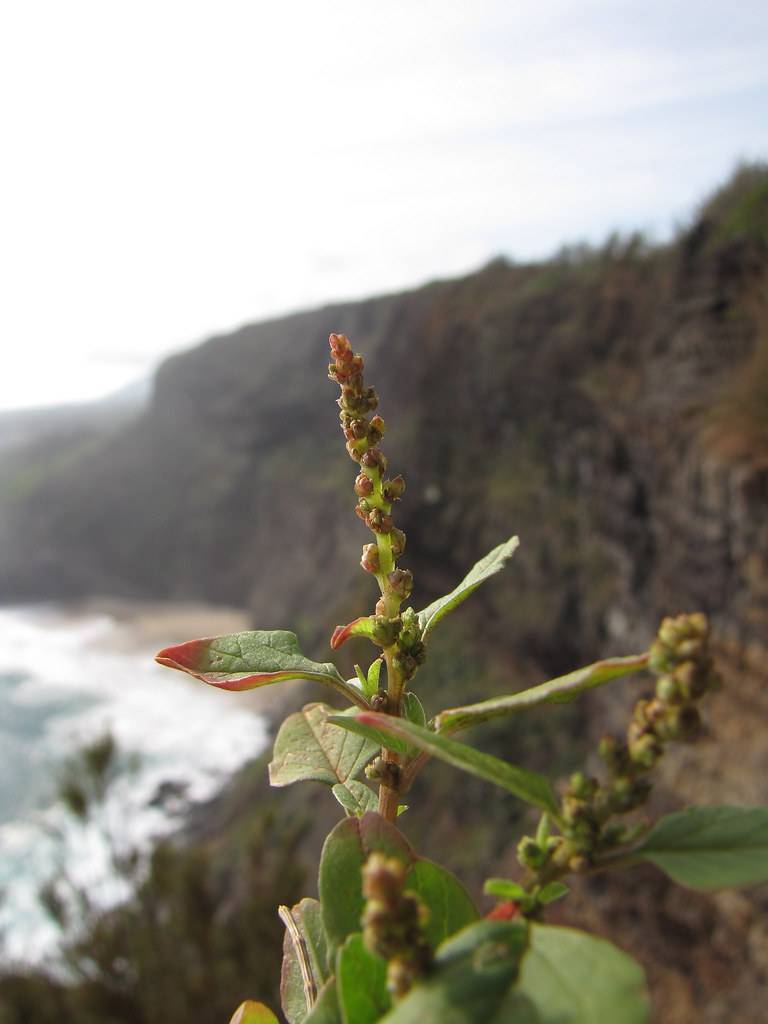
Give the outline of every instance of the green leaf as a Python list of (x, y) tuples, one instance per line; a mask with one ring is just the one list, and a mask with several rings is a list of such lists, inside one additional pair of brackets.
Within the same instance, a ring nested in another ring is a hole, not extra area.
[(558, 881), (553, 881), (544, 886), (536, 895), (536, 901), (540, 904), (546, 906), (564, 897), (570, 890), (566, 885)]
[(290, 679), (307, 679), (328, 685), (340, 692), (352, 702), (362, 707), (369, 706), (361, 693), (347, 684), (333, 664), (312, 662), (301, 654), (296, 635), (290, 631), (275, 630), (271, 631), (252, 631), (195, 640), (165, 648), (158, 653), (155, 660), (165, 666), (178, 669), (220, 689), (237, 691), (248, 690)]
[(342, 1024), (342, 1020), (337, 995), (337, 984), (335, 978), (331, 978), (320, 991), (314, 1007), (305, 1020), (305, 1024)]
[(422, 727), (426, 727), (427, 723), (426, 714), (419, 698), (415, 693), (409, 691), (404, 694), (402, 707), (403, 715), (407, 720)]
[(365, 616), (356, 619), (344, 626), (337, 626), (334, 630), (330, 643), (331, 648), (335, 650), (339, 648), (345, 641), (351, 637), (365, 637), (371, 639), (373, 634), (374, 620), (374, 616)]
[(409, 867), (404, 886), (415, 893), (428, 909), (430, 918), (425, 927), (425, 935), (433, 946), (465, 925), (477, 919), (477, 913), (464, 887), (450, 872), (430, 861), (416, 857), (412, 849), (400, 832), (376, 813), (368, 813), (360, 819), (348, 818), (340, 822), (328, 836), (321, 857), (318, 886), (326, 935), (333, 949), (339, 947), (348, 936), (359, 931), (364, 904), (362, 892), (362, 868), (370, 853), (376, 850), (399, 859)]
[[(409, 755), (413, 750), (413, 745), (406, 738), (396, 735), (389, 730), (386, 731), (368, 720), (364, 722), (355, 714), (347, 716), (332, 715), (329, 720), (332, 724), (370, 740), (378, 746), (383, 746), (402, 755)], [(391, 721), (400, 721), (389, 716), (377, 715), (377, 719), (390, 718)]]
[[(519, 971), (520, 960), (526, 948), (527, 927), (524, 922), (481, 921), (466, 928), (443, 944), (438, 951), (432, 973), (422, 982), (414, 986), (411, 991), (382, 1021), (389, 1024), (484, 1024), (497, 1019), (495, 1015), (510, 995)], [(509, 1024), (529, 1024), (537, 1019), (529, 1011), (527, 1017), (522, 1015), (527, 1000), (517, 998), (520, 1015), (505, 1014), (502, 1019)]]
[(466, 926), (478, 920), (478, 913), (465, 888), (453, 874), (441, 866), (427, 859), (417, 858), (406, 879), (406, 888), (416, 893), (429, 911), (429, 916), (424, 926), (424, 934), (431, 947), (435, 948), (448, 938)]
[(271, 786), (280, 787), (304, 780), (315, 780), (333, 786), (347, 784), (377, 752), (378, 745), (367, 739), (344, 732), (331, 723), (331, 716), (338, 717), (338, 712), (325, 704), (315, 703), (305, 706), (301, 711), (291, 714), (281, 725), (274, 744), (273, 759), (268, 766)]
[(481, 583), (501, 570), (512, 556), (519, 545), (519, 538), (514, 536), (506, 542), (499, 545), (474, 565), (470, 571), (454, 590), (433, 602), (429, 606), (418, 613), (418, 620), (422, 633), (422, 639), (426, 639), (431, 631), (445, 615), (469, 597)]
[(523, 691), (513, 694), (494, 698), (471, 705), (448, 709), (437, 715), (436, 727), (439, 732), (450, 733), (483, 723), (494, 718), (515, 714), (546, 703), (567, 703), (584, 691), (647, 668), (648, 654), (620, 658), (605, 659)]
[(529, 894), (521, 885), (510, 880), (499, 878), (490, 878), (485, 881), (483, 888), (484, 894), (495, 896), (505, 900), (520, 902), (528, 898)]
[(678, 883), (698, 889), (709, 890), (729, 886), (738, 886), (768, 881), (768, 807), (713, 806), (692, 808), (663, 817), (632, 853), (632, 859), (649, 860), (662, 869)]
[(643, 970), (637, 962), (607, 941), (573, 929), (541, 925), (531, 925), (528, 951), (522, 961), (517, 991), (534, 1002), (542, 1024), (644, 1024), (648, 1019), (648, 1007)]
[(338, 823), (328, 836), (323, 847), (319, 868), (318, 887), (325, 931), (330, 945), (335, 951), (349, 935), (359, 931), (364, 904), (362, 892), (362, 866), (372, 851), (378, 850), (391, 857), (397, 857), (409, 866), (414, 858), (413, 852), (401, 833), (377, 814), (369, 813), (360, 818), (347, 818)]
[(344, 785), (340, 784), (333, 786), (332, 792), (335, 797), (349, 815), (359, 817), (370, 811), (375, 811), (378, 805), (378, 798), (371, 788), (361, 782), (354, 780), (348, 780)]
[(380, 675), (383, 662), (380, 656), (370, 664), (367, 675), (367, 686), (365, 690), (367, 696), (371, 696), (377, 692), (379, 688)]
[(284, 938), (280, 993), (282, 1010), (290, 1024), (302, 1024), (309, 1012), (310, 1006), (329, 977), (328, 946), (323, 926), (320, 905), (317, 900), (305, 898), (292, 908), (280, 907), (280, 916), (286, 926)]
[(376, 1024), (391, 1007), (391, 1000), (386, 987), (387, 973), (387, 964), (382, 958), (368, 951), (364, 944), (362, 937), (359, 933), (350, 936), (339, 950), (337, 956), (336, 974), (338, 998), (343, 1024)]
[(246, 1001), (240, 1005), (231, 1019), (230, 1024), (279, 1024), (278, 1019), (270, 1009), (260, 1002)]
[(373, 712), (357, 712), (347, 717), (335, 716), (330, 720), (341, 727), (369, 737), (392, 749), (404, 752), (412, 745), (458, 768), (495, 784), (549, 813), (557, 820), (559, 816), (558, 804), (550, 783), (544, 776), (521, 768), (471, 747), (427, 730), (403, 719)]

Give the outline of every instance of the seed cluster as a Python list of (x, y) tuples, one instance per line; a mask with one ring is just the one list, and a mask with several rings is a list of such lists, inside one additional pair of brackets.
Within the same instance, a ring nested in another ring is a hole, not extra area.
[[(376, 575), (383, 573), (388, 576), (394, 569), (394, 563), (403, 553), (406, 541), (405, 534), (394, 526), (392, 515), (392, 504), (401, 498), (405, 490), (405, 482), (401, 474), (392, 479), (384, 479), (387, 466), (387, 459), (377, 446), (384, 435), (386, 426), (380, 415), (368, 416), (378, 408), (378, 397), (374, 388), (364, 385), (364, 357), (353, 352), (349, 339), (344, 334), (330, 334), (329, 341), (333, 361), (329, 365), (329, 378), (341, 386), (341, 395), (338, 401), (341, 425), (350, 457), (360, 465), (360, 472), (355, 480), (354, 489), (358, 499), (356, 512), (377, 537), (377, 543), (364, 546), (361, 564), (365, 570)], [(388, 537), (388, 543), (382, 546), (381, 537)]]
[(709, 629), (705, 615), (698, 613), (664, 619), (649, 654), (649, 667), (657, 676), (655, 697), (637, 701), (624, 741), (606, 735), (600, 742), (598, 752), (607, 769), (608, 779), (603, 783), (580, 772), (573, 775), (561, 802), (562, 835), (550, 837), (541, 842), (525, 836), (518, 847), (518, 858), (521, 864), (545, 880), (570, 871), (585, 871), (594, 865), (600, 854), (632, 838), (625, 826), (609, 819), (636, 810), (648, 799), (652, 786), (648, 773), (661, 757), (668, 742), (693, 738), (700, 727), (700, 716), (696, 702), (720, 683), (709, 652)]
[(382, 594), (373, 616), (371, 640), (383, 648), (395, 647), (390, 664), (403, 682), (410, 680), (424, 660), (425, 651), (416, 617), (412, 609), (399, 613), (400, 605), (410, 597), (413, 587), (413, 574), (395, 566), (405, 548), (406, 536), (393, 524), (392, 505), (400, 500), (405, 490), (405, 481), (401, 475), (389, 479), (384, 477), (387, 465), (386, 458), (377, 446), (385, 431), (384, 420), (378, 415), (368, 416), (378, 408), (378, 398), (374, 389), (365, 385), (363, 357), (354, 353), (347, 337), (341, 334), (331, 334), (329, 340), (333, 361), (329, 366), (329, 377), (341, 386), (340, 419), (349, 455), (361, 468), (353, 486), (357, 499), (356, 512), (374, 534), (377, 541), (363, 546), (361, 562), (363, 569), (377, 577)]
[(379, 852), (372, 852), (363, 868), (363, 894), (366, 902), (362, 918), (364, 943), (368, 949), (388, 961), (387, 986), (393, 998), (400, 998), (408, 992), (415, 981), (429, 970), (432, 960), (432, 951), (423, 934), (427, 911), (414, 894), (404, 890), (407, 866), (397, 858), (389, 858)]

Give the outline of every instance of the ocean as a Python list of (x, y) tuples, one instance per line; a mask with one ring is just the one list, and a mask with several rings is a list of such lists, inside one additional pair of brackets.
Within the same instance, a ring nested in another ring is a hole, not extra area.
[[(126, 622), (126, 616), (96, 609), (76, 612), (54, 606), (0, 608), (0, 951), (5, 961), (39, 962), (54, 955), (59, 933), (37, 899), (40, 888), (61, 867), (85, 886), (98, 904), (109, 905), (124, 894), (108, 868), (108, 851), (102, 837), (105, 824), (122, 845), (147, 849), (151, 839), (179, 826), (185, 806), (210, 797), (236, 768), (265, 748), (267, 724), (245, 702), (154, 664), (152, 655), (161, 645), (196, 635), (183, 632), (186, 615), (170, 616), (175, 632), (164, 637), (160, 616), (153, 629), (136, 629), (137, 616)], [(109, 732), (117, 742), (125, 769), (112, 786), (98, 828), (76, 825), (56, 799), (56, 781), (64, 761), (83, 746)], [(174, 795), (169, 801), (156, 799), (162, 793)]]

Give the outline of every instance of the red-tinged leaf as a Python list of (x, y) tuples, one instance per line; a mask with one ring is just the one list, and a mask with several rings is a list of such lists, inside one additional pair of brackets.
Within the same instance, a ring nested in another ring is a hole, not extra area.
[(344, 626), (337, 626), (332, 635), (330, 643), (332, 649), (337, 649), (349, 638), (355, 636), (360, 636), (371, 637), (373, 629), (373, 618), (369, 616), (365, 616), (356, 619)]
[(333, 664), (312, 662), (301, 654), (296, 635), (288, 631), (276, 630), (272, 631), (251, 631), (217, 637), (195, 640), (165, 648), (156, 655), (156, 660), (163, 665), (181, 670), (217, 688), (234, 691), (248, 690), (290, 679), (307, 679), (328, 685), (340, 692), (352, 702), (366, 708), (368, 704), (363, 695), (344, 681)]

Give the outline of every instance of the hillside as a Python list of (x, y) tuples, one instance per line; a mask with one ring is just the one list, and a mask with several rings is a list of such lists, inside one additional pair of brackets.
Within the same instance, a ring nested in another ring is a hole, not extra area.
[[(39, 456), (8, 468), (0, 484), (0, 599), (7, 602), (100, 595), (201, 599), (246, 607), (260, 628), (296, 628), (308, 653), (326, 658), (332, 626), (368, 608), (372, 591), (356, 564), (367, 533), (352, 515), (354, 473), (338, 432), (334, 387), (324, 380), (328, 332), (344, 331), (366, 356), (367, 376), (380, 393), (390, 467), (409, 483), (398, 519), (409, 537), (403, 565), (415, 570), (417, 607), (449, 588), (480, 555), (515, 531), (523, 542), (511, 568), (475, 597), (424, 671), (446, 692), (468, 698), (571, 668), (600, 654), (643, 648), (664, 613), (701, 608), (711, 615), (730, 688), (712, 702), (711, 733), (695, 750), (668, 759), (658, 805), (693, 798), (767, 802), (768, 755), (764, 735), (768, 625), (768, 168), (747, 167), (706, 203), (673, 244), (653, 248), (638, 237), (611, 240), (599, 250), (568, 250), (544, 264), (517, 266), (498, 259), (472, 276), (394, 295), (302, 313), (218, 337), (163, 364), (147, 411), (118, 431), (92, 436), (36, 469)], [(668, 1009), (664, 1022), (749, 1020), (768, 969), (767, 899), (674, 896), (662, 882), (647, 881), (663, 914), (651, 921), (642, 899), (595, 882), (581, 890), (572, 913), (644, 956)], [(481, 787), (466, 809), (454, 804), (439, 771), (434, 785), (449, 802), (443, 818), (433, 818), (419, 843), (450, 850), (459, 820), (472, 841), (448, 858), (459, 870), (510, 864), (514, 842), (495, 827), (515, 812), (500, 802), (490, 825)], [(556, 741), (548, 731), (513, 736), (533, 761), (557, 771), (627, 709), (626, 695), (595, 696), (560, 721), (570, 732)], [(245, 780), (230, 804), (241, 809), (264, 797), (263, 784)], [(481, 671), (465, 662), (462, 642), (475, 629), (481, 630)], [(709, 955), (690, 944), (703, 930), (714, 936)], [(510, 738), (494, 732), (489, 742), (499, 751)]]
[[(199, 597), (248, 607), (264, 627), (305, 616), (323, 628), (334, 623), (338, 574), (357, 578), (354, 554), (366, 531), (349, 525), (349, 466), (339, 442), (332, 386), (324, 381), (327, 333), (344, 330), (366, 354), (390, 429), (387, 450), (411, 486), (401, 512), (424, 601), (485, 549), (514, 530), (524, 539), (515, 574), (496, 590), (496, 611), (513, 604), (514, 638), (545, 657), (565, 660), (613, 634), (647, 630), (649, 621), (668, 608), (702, 606), (746, 641), (765, 627), (764, 514), (768, 464), (766, 413), (766, 266), (764, 174), (755, 168), (717, 195), (675, 245), (652, 250), (638, 239), (614, 240), (599, 251), (573, 251), (542, 265), (516, 266), (495, 262), (472, 276), (397, 295), (295, 315), (221, 337), (167, 361), (157, 374), (150, 406), (136, 421), (66, 452), (34, 480), (34, 463), (4, 475), (0, 491), (0, 599), (7, 601), (108, 594), (160, 597)], [(558, 656), (544, 639), (559, 630)]]

